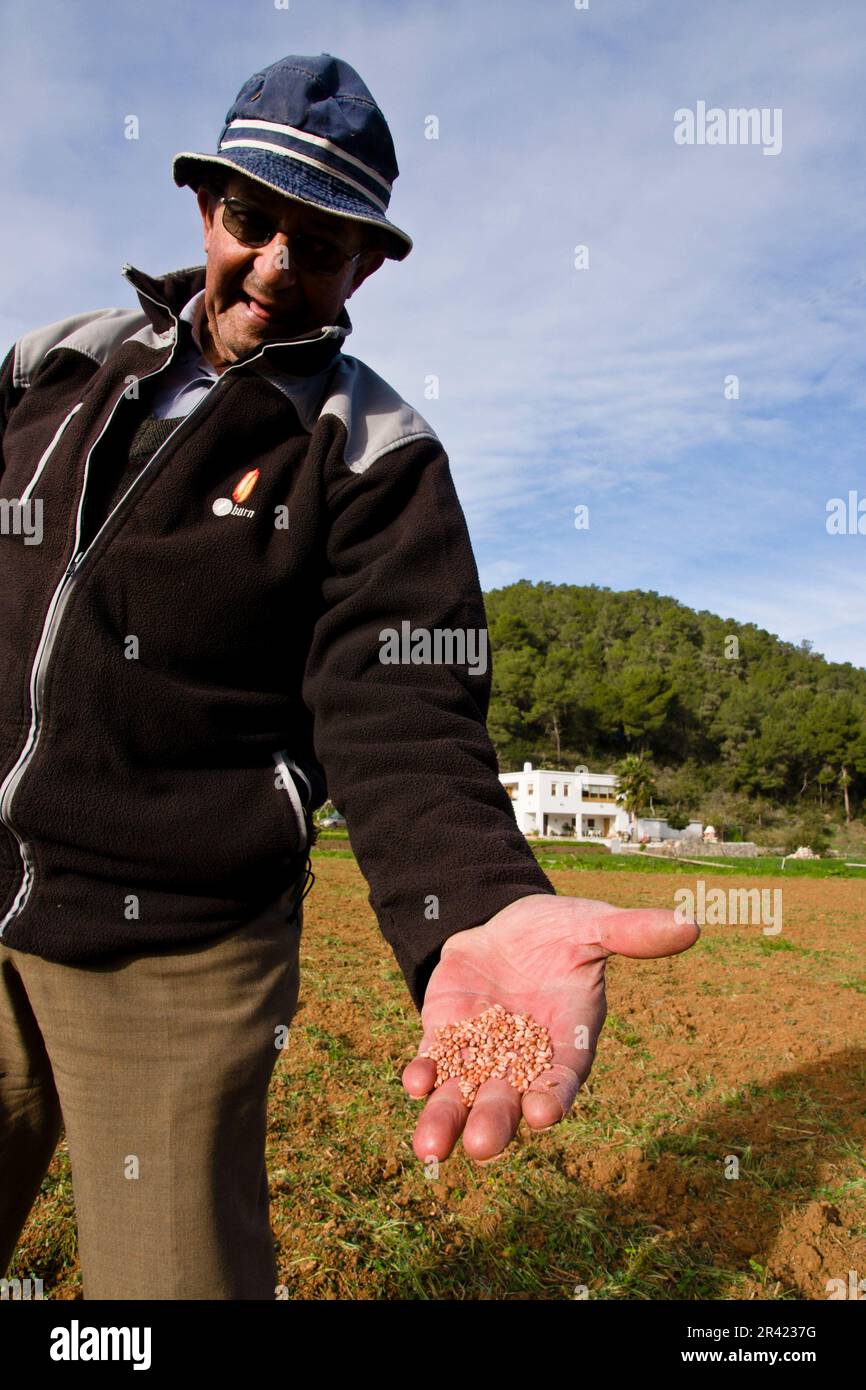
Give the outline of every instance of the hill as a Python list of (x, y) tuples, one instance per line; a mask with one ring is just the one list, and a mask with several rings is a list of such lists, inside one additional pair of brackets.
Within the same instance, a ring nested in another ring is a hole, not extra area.
[(493, 693), (488, 724), (502, 768), (520, 766), (526, 758), (541, 766), (587, 765), (595, 771), (613, 770), (627, 753), (643, 754), (653, 764), (658, 791), (654, 809), (677, 823), (702, 812), (731, 838), (747, 835), (765, 839), (768, 828), (796, 821), (806, 843), (821, 843), (832, 820), (849, 827), (866, 801), (866, 669), (826, 661), (805, 642), (796, 647), (757, 627), (695, 610), (657, 592), (523, 581), (485, 593), (493, 658)]

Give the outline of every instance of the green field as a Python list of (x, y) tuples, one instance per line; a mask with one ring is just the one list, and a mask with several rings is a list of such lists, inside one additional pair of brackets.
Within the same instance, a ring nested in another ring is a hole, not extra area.
[[(707, 872), (718, 871), (726, 877), (734, 870), (742, 877), (778, 877), (782, 882), (790, 878), (832, 879), (841, 878), (866, 878), (866, 860), (863, 867), (852, 867), (840, 859), (796, 860), (788, 857), (782, 869), (782, 856), (747, 858), (717, 856), (702, 858), (699, 853), (684, 859), (678, 860), (648, 853), (614, 853), (591, 846), (563, 846), (561, 839), (529, 842), (540, 865), (546, 870), (553, 869), (683, 875), (701, 867)], [(312, 855), (313, 861), (319, 856), (354, 857), (347, 834), (342, 831), (326, 831), (321, 834)]]

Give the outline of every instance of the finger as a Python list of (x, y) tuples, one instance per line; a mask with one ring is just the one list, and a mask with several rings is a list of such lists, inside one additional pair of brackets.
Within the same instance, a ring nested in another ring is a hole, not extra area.
[[(553, 1055), (550, 1065), (533, 1080), (522, 1097), (522, 1114), (531, 1128), (541, 1130), (549, 1128), (562, 1120), (572, 1107), (577, 1094), (592, 1069), (600, 1030), (606, 1015), (606, 1002), (602, 994), (601, 1009), (584, 1027), (575, 1026), (573, 1042), (553, 1041)], [(575, 1042), (581, 1033), (585, 1043), (576, 1047)]]
[(469, 1111), (461, 1096), (458, 1078), (451, 1078), (434, 1091), (420, 1115), (413, 1136), (413, 1150), (422, 1163), (431, 1158), (444, 1159), (450, 1155), (466, 1123)]
[(404, 1088), (412, 1098), (421, 1099), (432, 1091), (435, 1085), (437, 1068), (435, 1061), (431, 1058), (417, 1056), (405, 1067), (401, 1078)]
[(477, 1092), (463, 1132), (463, 1149), (470, 1158), (480, 1161), (489, 1160), (502, 1154), (517, 1132), (521, 1116), (521, 1097), (516, 1088), (503, 1079), (497, 1078), (482, 1083)]
[[(553, 1064), (530, 1083), (522, 1098), (522, 1114), (531, 1128), (537, 1130), (548, 1129), (562, 1120), (571, 1108), (583, 1079), (573, 1068), (562, 1064)], [(586, 1066), (586, 1075), (591, 1067)]]
[(700, 929), (696, 924), (680, 921), (672, 909), (619, 909), (618, 911), (592, 916), (591, 920), (576, 924), (577, 939), (586, 944), (599, 944), (610, 952), (633, 958), (657, 958), (680, 953), (693, 945), (700, 936)]

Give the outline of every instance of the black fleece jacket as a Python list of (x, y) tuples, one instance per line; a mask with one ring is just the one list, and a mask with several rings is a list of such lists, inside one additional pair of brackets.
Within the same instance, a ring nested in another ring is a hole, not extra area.
[(88, 481), (122, 468), (140, 382), (167, 369), (177, 348), (179, 310), (204, 283), (203, 266), (152, 277), (126, 266), (141, 309), (101, 309), (33, 330), (13, 345), (0, 376), (0, 942), (65, 964), (208, 939), (243, 925), (296, 882), (309, 850), (312, 812), (329, 795), (343, 812), (374, 911), (419, 1010), (442, 943), (526, 894), (554, 892), (516, 825), (485, 727), (492, 673), (474, 660), (387, 664), (381, 660), (384, 629), (487, 632), (477, 570), (446, 454), (430, 425), (363, 363), (341, 352), (349, 317), (303, 338), (263, 346), (232, 365), (156, 453), (91, 536), (81, 531)]

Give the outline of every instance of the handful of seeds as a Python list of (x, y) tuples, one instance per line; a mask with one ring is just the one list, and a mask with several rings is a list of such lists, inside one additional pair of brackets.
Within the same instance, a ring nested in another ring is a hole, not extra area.
[(479, 1086), (486, 1080), (504, 1078), (520, 1092), (525, 1092), (532, 1081), (548, 1067), (554, 1055), (548, 1030), (533, 1020), (528, 1014), (510, 1014), (501, 1004), (495, 1004), (479, 1015), (436, 1028), (433, 1044), (418, 1055), (430, 1057), (437, 1065), (436, 1089), (450, 1078), (460, 1078), (460, 1093), (467, 1107), (473, 1104)]

